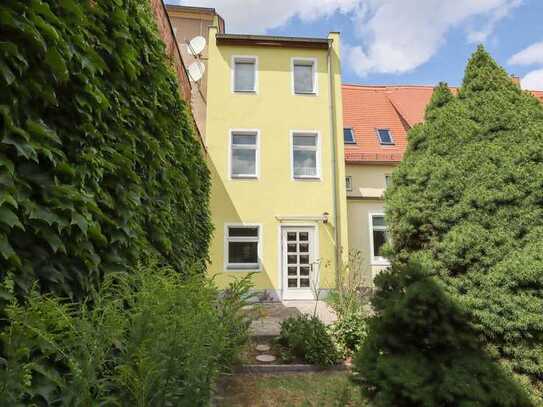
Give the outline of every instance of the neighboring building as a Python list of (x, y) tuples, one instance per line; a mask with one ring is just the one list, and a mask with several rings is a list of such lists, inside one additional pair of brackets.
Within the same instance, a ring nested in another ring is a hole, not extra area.
[[(392, 173), (401, 160), (407, 145), (407, 133), (414, 125), (423, 122), (425, 111), (433, 92), (433, 86), (370, 86), (346, 84), (342, 86), (344, 119), (346, 174), (349, 240), (351, 250), (358, 251), (362, 256), (365, 279), (368, 286), (373, 285), (373, 279), (378, 272), (388, 266), (388, 261), (380, 255), (380, 250), (387, 238), (387, 229), (384, 219), (384, 193)], [(543, 103), (543, 92), (532, 91), (533, 95)], [(451, 89), (456, 92), (456, 88)]]

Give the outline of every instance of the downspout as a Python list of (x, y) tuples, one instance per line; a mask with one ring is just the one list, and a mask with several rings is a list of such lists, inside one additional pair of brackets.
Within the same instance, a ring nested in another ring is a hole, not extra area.
[(341, 243), (340, 222), (338, 210), (337, 177), (337, 139), (335, 114), (336, 115), (334, 82), (333, 78), (331, 58), (332, 43), (334, 39), (330, 39), (327, 55), (327, 59), (329, 78), (329, 98), (330, 120), (330, 133), (332, 137), (332, 155), (331, 159), (332, 165), (332, 182), (334, 199), (333, 200), (333, 207), (335, 227), (335, 238), (336, 242), (335, 259), (336, 270), (335, 277), (337, 283), (338, 274), (340, 269), (341, 249)]

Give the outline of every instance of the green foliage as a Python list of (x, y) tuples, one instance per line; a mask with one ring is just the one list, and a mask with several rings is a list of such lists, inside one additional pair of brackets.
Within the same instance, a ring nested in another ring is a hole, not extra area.
[(220, 372), (228, 368), (247, 337), (248, 323), (241, 314), (250, 286), (249, 277), (231, 284), (227, 299), (218, 299), (218, 291), (210, 282), (203, 284), (199, 278), (184, 279), (171, 268), (140, 267), (130, 274), (120, 273), (109, 275), (93, 298), (93, 309), (84, 305), (63, 303), (53, 296), (43, 296), (32, 290), (25, 306), (13, 301), (7, 309), (10, 325), (0, 336), (6, 354), (0, 374), (0, 399), (11, 405), (59, 405), (202, 406), (207, 405), (214, 381)]
[(370, 319), (369, 335), (354, 359), (354, 369), (362, 383), (361, 388), (377, 407), (436, 407), (480, 406), (497, 407), (528, 407), (532, 405), (526, 394), (514, 380), (512, 374), (503, 370), (484, 350), (477, 331), (469, 322), (470, 314), (458, 306), (443, 289), (443, 282), (418, 264), (400, 265), (396, 264), (376, 277), (377, 292), (373, 301), (377, 315)]
[(279, 343), (287, 349), (289, 353), (296, 357), (302, 358), (306, 362), (323, 366), (332, 366), (338, 362), (339, 356), (334, 343), (323, 322), (318, 317), (305, 314), (294, 317), (291, 317), (282, 322), (280, 335), (278, 339)]
[(357, 350), (366, 337), (366, 319), (368, 312), (367, 306), (368, 302), (366, 296), (365, 290), (367, 290), (366, 283), (363, 279), (366, 274), (362, 269), (362, 260), (361, 253), (353, 251), (349, 254), (348, 261), (338, 270), (335, 289), (331, 290), (327, 298), (327, 302), (335, 312), (337, 316), (337, 321), (330, 326), (330, 331), (335, 341), (339, 351), (344, 358), (350, 356), (353, 352)]
[(28, 0), (4, 0), (0, 6), (0, 167), (0, 268), (3, 277), (11, 272), (18, 295), (27, 293), (37, 279), (41, 289), (80, 299), (108, 272), (127, 270), (142, 256), (152, 255), (183, 273), (196, 264), (196, 272), (204, 269), (211, 229), (208, 210), (209, 177), (186, 105), (180, 99), (175, 75), (169, 65), (147, 1), (131, 0)]
[[(458, 96), (453, 96), (444, 83), (437, 87), (426, 114), (427, 122), (410, 130), (408, 149), (402, 162), (393, 175), (393, 182), (386, 194), (386, 217), (391, 230), (391, 258), (394, 263), (406, 264), (411, 259), (423, 263), (436, 274), (435, 281), (455, 304), (481, 338), (487, 353), (502, 364), (504, 369), (522, 375), (521, 380), (537, 384), (543, 379), (543, 109), (536, 99), (513, 84), (506, 72), (480, 47), (468, 63), (464, 81)], [(423, 343), (419, 341), (418, 355), (423, 359)], [(404, 343), (412, 338), (401, 336), (397, 340)], [(392, 282), (386, 288), (394, 289)]]

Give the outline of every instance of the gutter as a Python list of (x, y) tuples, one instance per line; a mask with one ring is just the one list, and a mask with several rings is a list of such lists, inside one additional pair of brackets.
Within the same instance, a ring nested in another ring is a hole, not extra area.
[(333, 204), (333, 208), (335, 227), (335, 232), (336, 248), (335, 252), (336, 278), (336, 283), (339, 271), (341, 255), (341, 243), (340, 222), (338, 210), (337, 175), (337, 136), (335, 122), (336, 109), (334, 97), (334, 82), (332, 73), (331, 52), (332, 47), (331, 43), (333, 39), (329, 40), (330, 45), (327, 52), (327, 59), (329, 78), (329, 94), (330, 124), (330, 133), (332, 137), (332, 155), (331, 159), (332, 165), (332, 182), (334, 195)]

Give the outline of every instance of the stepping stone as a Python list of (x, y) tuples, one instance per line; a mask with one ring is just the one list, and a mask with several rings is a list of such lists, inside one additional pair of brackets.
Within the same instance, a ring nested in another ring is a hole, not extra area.
[(276, 357), (272, 355), (264, 354), (262, 355), (260, 355), (256, 356), (256, 360), (260, 362), (272, 362), (276, 360)]
[(255, 349), (260, 352), (267, 352), (272, 348), (269, 345), (265, 344), (258, 344), (260, 345), (256, 345)]

